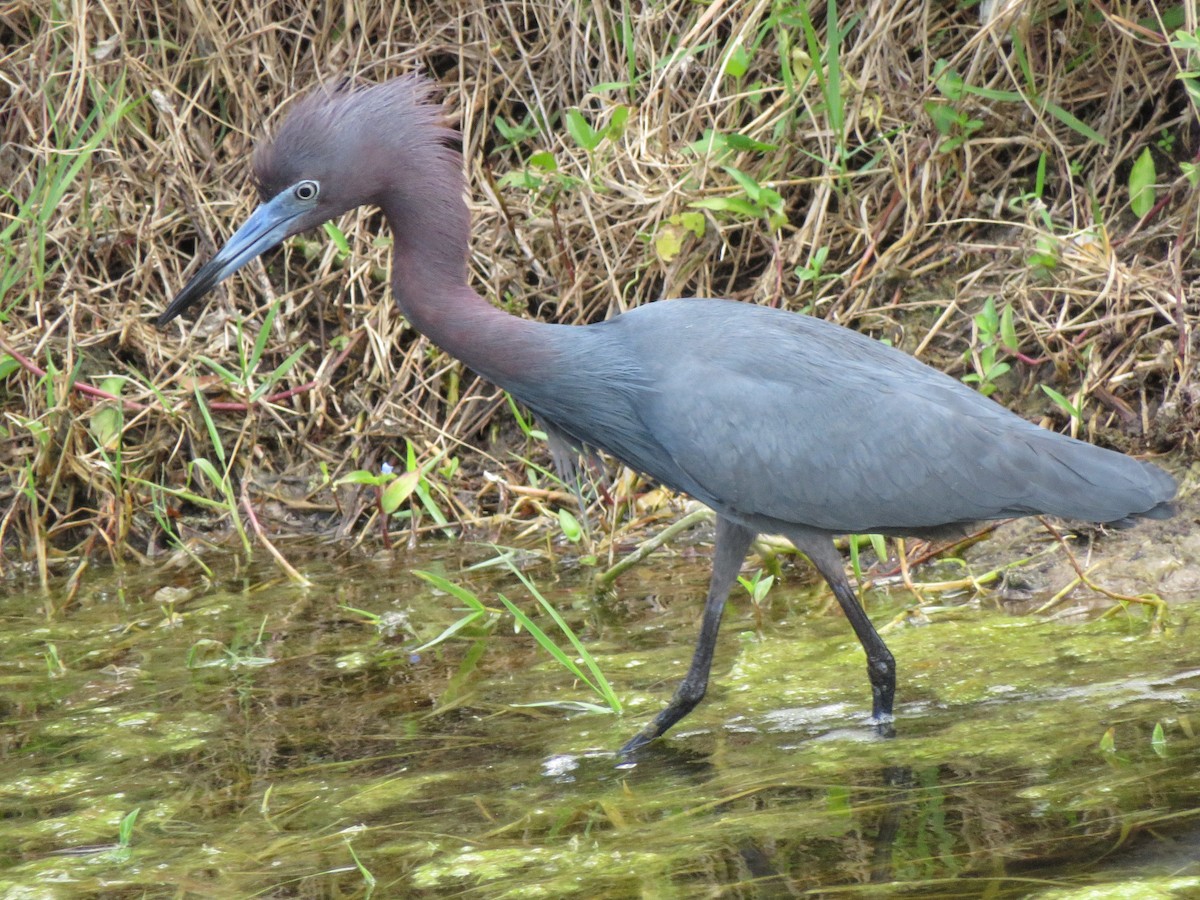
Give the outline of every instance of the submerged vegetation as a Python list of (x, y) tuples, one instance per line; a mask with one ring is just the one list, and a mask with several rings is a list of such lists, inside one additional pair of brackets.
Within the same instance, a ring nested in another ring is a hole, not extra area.
[[(876, 896), (1026, 898), (1075, 888), (1082, 897), (1194, 897), (1200, 883), (1194, 840), (1200, 815), (1200, 745), (1195, 714), (1200, 686), (1190, 630), (1176, 639), (1147, 639), (1144, 626), (1121, 617), (1070, 622), (958, 607), (927, 628), (906, 628), (890, 637), (906, 671), (900, 739), (876, 741), (862, 724), (861, 651), (841, 619), (804, 592), (775, 586), (755, 616), (733, 615), (719, 661), (729, 664), (707, 713), (632, 767), (617, 768), (611, 750), (629, 736), (630, 719), (589, 714), (586, 686), (566, 684), (557, 665), (511, 631), (480, 620), (458, 628), (464, 645), (436, 641), (459, 622), (469, 599), (427, 591), (403, 570), (448, 571), (475, 596), (520, 595), (507, 567), (490, 566), (491, 548), (443, 541), (415, 551), (333, 562), (331, 548), (305, 557), (311, 589), (276, 577), (269, 559), (188, 589), (164, 588), (158, 567), (96, 567), (70, 613), (45, 620), (37, 588), (0, 595), (0, 674), (5, 684), (0, 832), (0, 896), (17, 898), (372, 897), (477, 898)], [(580, 603), (587, 573), (540, 567), (546, 597), (587, 641), (600, 668), (620, 675), (627, 714), (655, 712), (691, 641), (705, 562), (674, 558), (626, 575), (626, 594), (656, 591), (663, 607), (631, 602), (625, 610)], [(883, 596), (872, 607), (883, 621), (901, 607)]]

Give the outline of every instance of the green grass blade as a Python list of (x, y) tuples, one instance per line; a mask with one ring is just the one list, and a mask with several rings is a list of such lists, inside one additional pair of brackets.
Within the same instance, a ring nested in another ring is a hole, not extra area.
[(431, 572), (420, 570), (414, 570), (413, 574), (425, 581), (438, 590), (448, 594), (477, 612), (485, 613), (490, 610), (481, 602), (475, 593), (452, 582), (441, 576)]
[(570, 657), (522, 610), (501, 593), (498, 597), (521, 627), (527, 631), (543, 649), (547, 652), (561, 665), (586, 684), (597, 694), (603, 696), (603, 690), (587, 676)]
[[(612, 710), (618, 714), (623, 710), (619, 699), (593, 657), (554, 607), (540, 592), (528, 577), (506, 558), (506, 564), (552, 619), (566, 637), (594, 679), (594, 685), (592, 680), (580, 675), (605, 701)], [(574, 671), (578, 671), (572, 660), (569, 667)]]
[(228, 465), (223, 445), (213, 419), (198, 386), (193, 389), (198, 409), (205, 423), (210, 440), (223, 467), (228, 471)]

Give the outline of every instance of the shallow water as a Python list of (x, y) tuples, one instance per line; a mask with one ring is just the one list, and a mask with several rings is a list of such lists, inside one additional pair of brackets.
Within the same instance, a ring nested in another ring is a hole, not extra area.
[[(1195, 596), (1173, 596), (1168, 627), (1156, 634), (1140, 607), (1101, 620), (1082, 606), (1073, 616), (1016, 615), (1012, 603), (943, 601), (924, 617), (903, 619), (886, 636), (899, 664), (897, 736), (883, 739), (863, 722), (870, 705), (862, 652), (828, 596), (791, 570), (758, 614), (742, 596), (728, 610), (708, 699), (665, 739), (625, 766), (612, 753), (665, 702), (689, 659), (708, 566), (704, 555), (654, 559), (622, 577), (616, 600), (593, 601), (586, 570), (531, 560), (528, 573), (584, 640), (626, 704), (622, 717), (528, 704), (596, 701), (503, 613), (493, 630), (466, 631), (430, 650), (414, 651), (463, 616), (461, 605), (410, 574), (414, 568), (439, 571), (499, 609), (497, 589), (532, 611), (525, 589), (504, 569), (467, 570), (496, 552), (487, 546), (442, 544), (373, 559), (347, 558), (328, 548), (288, 549), (315, 585), (304, 589), (283, 581), (267, 560), (207, 559), (220, 579), (208, 582), (185, 559), (154, 568), (92, 569), (74, 602), (13, 589), (0, 602), (0, 810), (0, 897), (733, 897), (909, 895), (919, 897), (1200, 897), (1200, 673)], [(875, 591), (867, 609), (878, 624), (900, 616), (912, 598)], [(119, 822), (138, 809), (128, 841), (118, 841)]]

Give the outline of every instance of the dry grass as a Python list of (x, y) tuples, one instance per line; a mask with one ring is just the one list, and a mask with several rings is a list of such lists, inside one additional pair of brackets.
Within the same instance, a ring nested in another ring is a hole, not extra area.
[[(542, 453), (524, 441), (498, 393), (412, 332), (392, 309), (386, 288), (387, 248), (375, 240), (379, 214), (360, 210), (339, 224), (351, 243), (348, 257), (322, 235), (302, 239), (228, 284), (184, 327), (157, 332), (150, 320), (252, 208), (247, 153), (289, 97), (338, 72), (378, 79), (419, 68), (437, 78), (462, 129), (474, 211), (473, 272), (478, 288), (514, 313), (578, 324), (666, 296), (710, 295), (807, 310), (893, 341), (959, 377), (986, 361), (989, 338), (974, 319), (989, 296), (1013, 309), (1018, 345), (996, 398), (1069, 422), (1036, 386), (1039, 382), (1075, 400), (1088, 438), (1133, 451), (1196, 450), (1197, 197), (1184, 172), (1198, 157), (1196, 113), (1177, 75), (1200, 64), (1165, 42), (1191, 6), (1020, 3), (984, 29), (977, 9), (943, 4), (844, 4), (833, 38), (824, 6), (813, 7), (810, 45), (799, 8), (783, 1), (627, 4), (517, 2), (287, 4), (112, 1), (92, 4), (0, 6), (3, 87), (0, 220), (3, 253), (0, 532), (8, 562), (35, 561), (41, 572), (101, 550), (120, 556), (157, 552), (171, 535), (230, 528), (375, 534), (373, 490), (330, 483), (352, 470), (403, 462), (408, 437), (420, 462), (453, 455), (463, 462), (455, 474), (429, 472), (431, 500), (450, 520), (476, 524), (491, 514), (529, 516), (558, 495), (534, 485), (511, 451)], [(727, 165), (778, 193), (779, 228), (762, 216), (706, 210), (702, 236), (674, 222), (695, 203), (744, 194)], [(1147, 147), (1157, 167), (1157, 203), (1142, 217), (1130, 212), (1129, 171)], [(563, 116), (575, 106), (598, 128), (609, 123), (631, 108), (623, 130), (587, 153), (568, 132)], [(200, 358), (234, 369), (279, 299), (257, 373), (239, 387)], [(687, 149), (711, 129), (773, 146), (700, 154)], [(266, 391), (274, 402), (248, 401), (249, 390), (304, 344), (298, 362)], [(123, 375), (122, 407), (93, 393), (109, 374)], [(940, 59), (974, 90), (957, 95), (934, 75)], [(187, 466), (197, 457), (211, 461), (223, 489)], [(495, 119), (529, 127), (514, 144)], [(436, 524), (427, 505), (416, 503), (413, 523)], [(556, 174), (535, 164), (543, 152), (554, 153)]]

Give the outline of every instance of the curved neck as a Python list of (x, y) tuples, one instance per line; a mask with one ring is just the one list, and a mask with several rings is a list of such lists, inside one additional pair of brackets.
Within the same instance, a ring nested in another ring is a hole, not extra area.
[(470, 221), (461, 194), (450, 201), (415, 203), (393, 202), (383, 206), (394, 240), (392, 292), (400, 309), (413, 326), (442, 349), (502, 388), (521, 394), (521, 387), (544, 376), (556, 357), (539, 331), (549, 326), (510, 315), (491, 305), (467, 284), (467, 256)]

